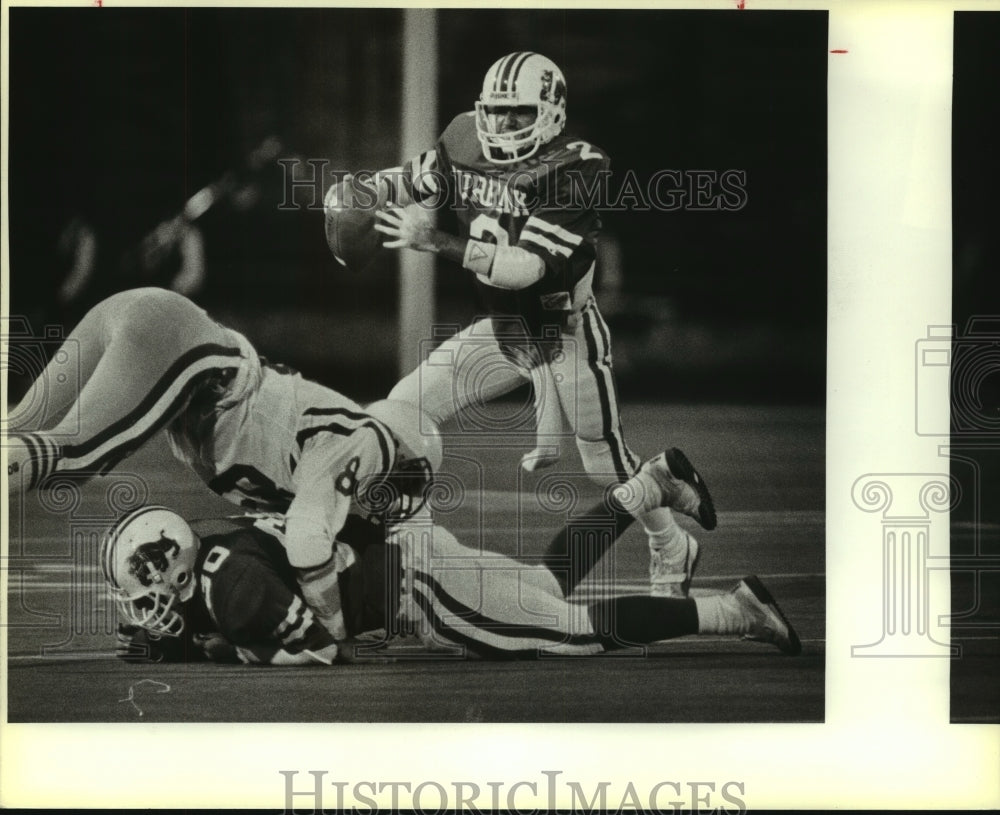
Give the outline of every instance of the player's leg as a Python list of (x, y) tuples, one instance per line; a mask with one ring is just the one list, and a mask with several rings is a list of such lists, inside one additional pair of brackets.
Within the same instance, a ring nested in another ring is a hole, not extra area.
[(115, 309), (110, 297), (90, 309), (70, 333), (17, 405), (10, 410), (7, 417), (8, 425), (14, 432), (30, 432), (53, 426), (64, 417), (78, 396), (83, 384), (88, 380), (103, 354), (105, 327)]
[[(7, 418), (9, 430), (4, 442), (8, 455), (8, 490), (12, 492), (33, 487), (50, 472), (59, 454), (59, 444), (70, 440), (51, 432), (38, 432), (46, 429), (53, 430), (62, 419), (64, 428), (80, 415), (74, 406), (84, 385), (90, 378), (104, 353), (105, 327), (114, 311), (112, 302), (105, 300), (90, 309), (57, 350), (17, 405), (10, 410)], [(65, 431), (70, 436), (74, 427)]]
[(402, 379), (391, 391), (388, 398), (416, 403), (439, 426), (472, 406), (483, 405), (498, 397), (508, 393), (527, 380), (528, 374), (505, 355), (495, 337), (492, 320), (486, 317), (476, 321), (441, 344), (413, 371)]
[[(585, 468), (598, 483), (625, 482), (640, 470), (640, 460), (627, 446), (623, 433), (610, 345), (610, 333), (592, 297), (584, 306), (571, 341), (563, 344), (567, 360), (564, 369), (574, 376), (565, 376), (556, 384), (566, 415), (574, 420), (577, 445)], [(651, 593), (669, 596), (685, 596), (698, 560), (698, 541), (678, 525), (670, 509), (660, 504), (644, 507), (637, 517), (647, 534), (650, 553)]]
[(72, 473), (82, 477), (105, 472), (143, 444), (185, 408), (193, 393), (210, 388), (223, 400), (240, 399), (260, 382), (259, 359), (245, 338), (211, 320), (204, 311), (182, 296), (159, 289), (136, 289), (117, 294), (99, 304), (67, 339), (81, 349), (80, 377), (73, 382), (39, 382), (36, 387), (60, 386), (51, 410), (38, 430), (23, 432), (17, 427), (10, 437), (9, 466), (23, 473), (23, 478), (11, 478), (11, 489), (36, 487), (54, 472)]
[(529, 657), (543, 653), (584, 655), (695, 634), (741, 634), (751, 639), (772, 643), (787, 654), (800, 652), (799, 639), (772, 596), (755, 576), (742, 579), (730, 593), (689, 598), (633, 596), (594, 600), (586, 604), (566, 602), (548, 569), (523, 564), (499, 554), (463, 547), (448, 531), (430, 524), (398, 531), (396, 541), (402, 545), (407, 587), (400, 608), (426, 644), (439, 650), (456, 645), (455, 656), (470, 653), (489, 658)]
[[(590, 630), (597, 634), (605, 650), (651, 643), (692, 634), (743, 634), (750, 638), (775, 644), (786, 653), (799, 653), (800, 647), (798, 637), (773, 598), (756, 577), (746, 577), (731, 592), (690, 598), (658, 596), (626, 596), (588, 601)], [(545, 552), (545, 562), (563, 594), (568, 595), (604, 556), (616, 540), (636, 519), (644, 493), (660, 492), (663, 500), (690, 501), (691, 486), (683, 483), (654, 484), (646, 486), (636, 477), (608, 494), (606, 501), (595, 506), (557, 534)]]
[[(543, 562), (555, 576), (565, 596), (571, 594), (631, 525), (635, 521), (647, 517), (650, 511), (659, 508), (669, 508), (695, 517), (707, 529), (715, 528), (715, 514), (711, 498), (702, 480), (681, 451), (672, 448), (643, 464), (638, 473), (623, 484), (609, 485), (604, 501), (577, 516), (554, 536), (543, 557)], [(689, 585), (683, 585), (685, 595)]]
[(502, 555), (462, 546), (448, 531), (438, 526), (407, 525), (396, 532), (395, 540), (402, 546), (406, 588), (400, 605), (404, 621), (414, 628), (427, 647), (451, 651), (456, 656), (471, 654), (492, 658), (531, 657), (542, 651), (558, 650), (578, 654), (598, 653), (604, 648), (591, 626), (588, 607), (563, 600), (553, 575), (544, 567), (528, 565)]
[(795, 655), (801, 652), (801, 644), (796, 632), (774, 599), (758, 578), (751, 576), (742, 579), (731, 592), (686, 598), (654, 596), (627, 596), (592, 602), (589, 607), (593, 629), (600, 633), (602, 645), (608, 650), (633, 644), (647, 644), (692, 634), (736, 634), (752, 640), (773, 644), (786, 654)]

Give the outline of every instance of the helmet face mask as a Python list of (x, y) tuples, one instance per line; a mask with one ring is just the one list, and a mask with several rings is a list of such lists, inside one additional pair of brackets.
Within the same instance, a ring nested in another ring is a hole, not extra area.
[(385, 517), (388, 523), (400, 522), (416, 515), (424, 506), (428, 492), (434, 481), (434, 474), (440, 466), (443, 458), (441, 438), (435, 425), (416, 405), (405, 401), (388, 399), (376, 402), (365, 408), (365, 412), (385, 426), (397, 441), (397, 454), (392, 471), (366, 487), (363, 497), (370, 510)]
[(177, 637), (185, 630), (181, 606), (193, 597), (197, 583), (195, 571), (199, 540), (182, 517), (163, 506), (145, 506), (126, 514), (111, 527), (101, 541), (100, 556), (103, 574), (111, 595), (115, 598), (120, 612), (129, 623), (161, 635)]
[[(540, 148), (562, 132), (566, 119), (566, 83), (561, 71), (552, 61), (541, 55), (529, 52), (519, 52), (502, 57), (487, 72), (480, 97), (475, 106), (477, 134), (485, 157), (493, 163), (506, 164), (522, 161), (534, 155)], [(535, 110), (534, 122), (513, 131), (504, 132), (502, 126), (503, 117), (497, 109), (530, 108)]]

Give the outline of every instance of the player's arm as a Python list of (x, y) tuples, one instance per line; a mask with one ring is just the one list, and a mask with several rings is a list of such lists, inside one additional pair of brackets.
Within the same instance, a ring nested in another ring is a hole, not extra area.
[(362, 500), (367, 489), (381, 482), (391, 470), (396, 456), (396, 445), (390, 434), (374, 421), (355, 429), (347, 436), (331, 432), (319, 434), (308, 442), (295, 473), (296, 495), (287, 512), (284, 543), (290, 564), (297, 570), (300, 587), (307, 604), (338, 640), (347, 636), (339, 588), (339, 575), (349, 566), (350, 548), (336, 546), (336, 539), (354, 502)]
[(545, 263), (537, 254), (519, 246), (504, 246), (491, 242), (461, 238), (437, 228), (427, 209), (418, 202), (405, 207), (392, 207), (376, 213), (377, 222), (374, 228), (389, 237), (383, 244), (386, 248), (408, 248), (438, 254), (478, 276), (493, 287), (510, 289), (523, 289), (537, 282), (545, 275)]
[(461, 130), (468, 114), (460, 114), (449, 126), (435, 147), (406, 162), (401, 168), (399, 188), (400, 195), (390, 196), (390, 206), (376, 214), (375, 229), (386, 235), (384, 248), (407, 248), (438, 254), (459, 266), (481, 277), (489, 284), (500, 288), (519, 289), (532, 285), (544, 275), (545, 267), (536, 257), (518, 247), (500, 246), (493, 242), (465, 239), (437, 228), (430, 213), (451, 198), (448, 150), (449, 135)]
[(284, 608), (284, 618), (271, 632), (261, 631), (259, 638), (249, 638), (242, 644), (231, 645), (237, 659), (246, 664), (285, 666), (310, 665), (332, 665), (338, 656), (338, 645), (333, 635), (318, 619), (301, 598), (285, 589), (284, 594), (288, 601)]
[(299, 595), (292, 591), (273, 566), (258, 556), (248, 556), (246, 552), (232, 551), (224, 546), (215, 546), (201, 568), (200, 583), (212, 616), (218, 627), (218, 632), (195, 637), (194, 642), (211, 661), (267, 665), (333, 664), (338, 652), (336, 640)]
[(561, 161), (556, 170), (545, 175), (540, 181), (537, 193), (539, 200), (552, 203), (535, 209), (521, 229), (516, 247), (538, 258), (549, 276), (558, 277), (566, 272), (581, 253), (588, 253), (592, 256), (601, 225), (596, 207), (610, 171), (609, 160), (600, 150), (583, 141), (568, 143), (560, 157)]

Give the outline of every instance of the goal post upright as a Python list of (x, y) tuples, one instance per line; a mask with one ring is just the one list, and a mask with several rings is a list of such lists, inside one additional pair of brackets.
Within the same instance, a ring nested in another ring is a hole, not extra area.
[[(403, 41), (401, 161), (404, 162), (432, 146), (437, 135), (438, 76), (437, 11), (429, 8), (408, 8), (403, 10)], [(400, 378), (419, 364), (422, 340), (429, 339), (435, 314), (434, 294), (435, 256), (431, 253), (402, 250), (399, 254), (399, 333), (397, 359)]]

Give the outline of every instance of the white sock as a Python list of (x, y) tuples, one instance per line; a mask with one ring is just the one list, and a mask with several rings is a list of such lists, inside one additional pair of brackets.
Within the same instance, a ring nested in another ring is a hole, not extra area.
[(684, 531), (677, 523), (673, 514), (669, 508), (663, 507), (641, 514), (637, 519), (644, 528), (647, 534), (650, 548), (663, 551), (671, 559), (686, 556), (688, 548), (688, 538)]
[(6, 439), (8, 486), (8, 494), (13, 494), (34, 488), (54, 470), (59, 458), (59, 446), (41, 434), (10, 434)]
[(641, 469), (638, 473), (615, 489), (615, 497), (628, 512), (641, 521), (642, 516), (659, 508), (663, 497), (661, 488), (652, 476)]
[(715, 594), (703, 596), (697, 596), (693, 598), (695, 602), (698, 615), (698, 633), (711, 634), (737, 634), (748, 633), (750, 629), (749, 621), (745, 620), (735, 597), (731, 594)]

